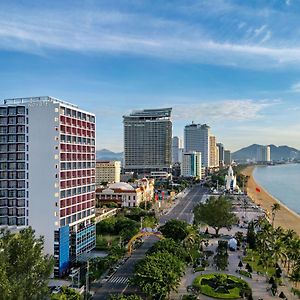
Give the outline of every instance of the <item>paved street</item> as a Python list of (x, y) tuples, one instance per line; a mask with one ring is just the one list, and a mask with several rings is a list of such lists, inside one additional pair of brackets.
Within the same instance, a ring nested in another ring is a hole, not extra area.
[[(135, 264), (144, 257), (148, 249), (156, 242), (157, 242), (157, 238), (153, 237), (148, 237), (145, 241), (141, 247), (134, 251), (130, 258), (124, 263), (108, 281), (102, 284), (102, 287), (99, 282), (92, 285), (92, 290), (96, 292), (93, 298), (100, 300), (109, 299), (109, 295), (113, 294), (133, 292), (135, 288), (128, 286), (128, 279), (132, 276)], [(194, 207), (202, 198), (205, 190), (198, 185), (193, 187), (183, 195), (181, 199), (177, 200), (178, 202), (163, 215), (161, 216), (159, 221), (161, 225), (171, 219), (177, 219), (184, 220), (188, 222), (192, 222), (193, 214), (192, 212)]]

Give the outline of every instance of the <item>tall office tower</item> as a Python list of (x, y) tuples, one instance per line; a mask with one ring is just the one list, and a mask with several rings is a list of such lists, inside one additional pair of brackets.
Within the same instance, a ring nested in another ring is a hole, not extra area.
[(181, 167), (181, 176), (186, 177), (198, 177), (200, 180), (201, 178), (202, 173), (201, 166), (201, 153), (199, 152), (185, 152), (184, 154), (183, 152), (183, 157)]
[(224, 150), (224, 164), (227, 165), (231, 165), (232, 161), (231, 151), (229, 150)]
[(259, 146), (257, 149), (257, 154), (256, 161), (259, 162), (270, 162), (271, 160), (270, 146)]
[(208, 125), (204, 124), (205, 125), (191, 123), (193, 124), (187, 125), (185, 126), (184, 133), (184, 148), (185, 152), (190, 152), (192, 151), (201, 152), (202, 162), (202, 166), (205, 167), (209, 167), (210, 165), (209, 141), (210, 132), (210, 128)]
[(172, 138), (172, 164), (180, 162), (180, 149), (182, 149), (182, 139), (176, 136)]
[(95, 116), (80, 109), (76, 106), (50, 97), (6, 99), (0, 108), (0, 226), (15, 231), (30, 225), (38, 235), (43, 235), (45, 239), (45, 252), (54, 256), (55, 260), (54, 276), (61, 276), (68, 272), (70, 263), (77, 260), (80, 255), (91, 250), (95, 247), (95, 226), (91, 220), (95, 215)]
[(208, 166), (213, 167), (218, 167), (219, 165), (219, 163), (217, 153), (216, 137), (212, 135), (210, 135), (209, 138), (209, 151), (210, 159), (209, 157), (210, 165)]
[(170, 173), (172, 161), (172, 133), (171, 108), (165, 108), (161, 109), (146, 109), (134, 112), (126, 116), (123, 116), (124, 132), (124, 159), (125, 157), (124, 167), (126, 171), (133, 171), (142, 174), (150, 174), (157, 171)]
[(223, 165), (224, 163), (224, 145), (221, 143), (217, 143), (217, 145), (219, 152), (219, 159), (218, 157), (219, 161), (219, 165)]
[(120, 182), (121, 165), (121, 161), (97, 161), (96, 164), (96, 186), (99, 187), (104, 183), (102, 182), (111, 183), (116, 183)]

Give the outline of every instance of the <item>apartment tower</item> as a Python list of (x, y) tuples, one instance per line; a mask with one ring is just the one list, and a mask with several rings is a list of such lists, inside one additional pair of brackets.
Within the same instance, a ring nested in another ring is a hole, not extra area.
[(224, 163), (224, 145), (221, 143), (217, 143), (217, 146), (219, 150), (218, 152), (219, 156), (218, 160), (219, 158), (219, 165), (221, 165), (221, 167)]
[(125, 171), (133, 171), (139, 174), (149, 175), (153, 172), (165, 172), (170, 173), (172, 161), (172, 133), (171, 108), (164, 108), (162, 109), (146, 109), (133, 112), (127, 116), (123, 116), (124, 132), (124, 163)]
[(182, 147), (182, 139), (176, 136), (175, 135), (172, 139), (172, 164), (180, 162), (182, 154), (181, 155)]
[(258, 146), (257, 151), (256, 161), (259, 162), (269, 162), (271, 161), (271, 157), (270, 146)]
[(210, 161), (210, 165), (208, 165), (212, 168), (218, 167), (219, 165), (219, 157), (218, 150), (216, 142), (216, 137), (212, 135), (210, 135), (209, 138), (209, 149)]
[(76, 261), (80, 255), (91, 250), (95, 247), (95, 226), (91, 220), (95, 215), (95, 116), (69, 103), (50, 97), (42, 97), (7, 99), (0, 108), (0, 227), (15, 231), (30, 225), (35, 230), (37, 235), (43, 235), (45, 239), (45, 252), (54, 256), (55, 260), (54, 276), (62, 276), (68, 272), (71, 263)]

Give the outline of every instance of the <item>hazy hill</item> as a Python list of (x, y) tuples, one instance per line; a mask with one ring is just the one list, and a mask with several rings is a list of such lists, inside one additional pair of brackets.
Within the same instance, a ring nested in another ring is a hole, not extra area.
[[(299, 160), (300, 156), (300, 151), (294, 148), (287, 146), (282, 146), (270, 145), (271, 156), (271, 160), (276, 161), (284, 160), (288, 160), (298, 158)], [(247, 147), (241, 149), (235, 152), (234, 152), (232, 156), (234, 160), (240, 160), (255, 159), (257, 154), (258, 148), (261, 145), (255, 144), (254, 144)]]
[(96, 159), (99, 160), (116, 160), (123, 161), (123, 152), (114, 152), (107, 149), (96, 150)]

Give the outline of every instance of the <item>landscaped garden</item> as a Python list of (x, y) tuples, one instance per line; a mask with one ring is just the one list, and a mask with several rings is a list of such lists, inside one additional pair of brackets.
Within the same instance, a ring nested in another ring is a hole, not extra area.
[(202, 294), (215, 298), (224, 299), (237, 299), (243, 297), (248, 297), (251, 293), (251, 288), (249, 287), (248, 283), (241, 279), (232, 275), (211, 273), (213, 274), (209, 274), (201, 275), (196, 278), (193, 283), (194, 288), (198, 290)]

